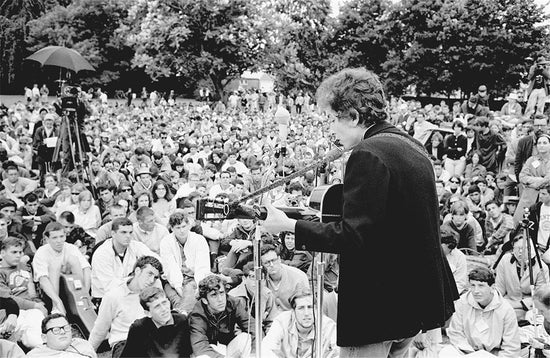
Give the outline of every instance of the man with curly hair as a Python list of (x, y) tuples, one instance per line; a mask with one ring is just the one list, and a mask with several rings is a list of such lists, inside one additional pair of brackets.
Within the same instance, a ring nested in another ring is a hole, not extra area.
[(212, 274), (201, 280), (198, 289), (198, 295), (199, 299), (189, 317), (191, 343), (194, 355), (198, 358), (203, 357), (217, 358), (228, 357), (249, 357), (251, 350), (251, 342), (254, 336), (254, 325), (253, 318), (249, 317), (245, 307), (235, 298), (226, 294), (225, 283), (220, 276)]
[[(351, 150), (344, 176), (342, 218), (334, 222), (322, 223), (291, 219), (268, 203), (268, 215), (263, 227), (273, 234), (282, 231), (295, 232), (296, 247), (305, 250), (340, 253), (340, 263), (337, 342), (340, 347), (340, 357), (401, 357), (405, 355), (414, 337), (419, 333), (443, 326), (454, 310), (453, 301), (457, 296), (456, 287), (447, 262), (443, 257), (440, 241), (438, 205), (434, 174), (431, 163), (422, 145), (417, 141), (388, 122), (387, 103), (381, 82), (374, 73), (361, 68), (344, 70), (324, 80), (317, 93), (319, 107), (325, 110), (333, 132), (345, 149)], [(376, 293), (364, 294), (361, 284), (366, 282)], [(407, 306), (403, 306), (403, 292), (420, 292), (407, 297)], [(356, 328), (361, 321), (361, 329)]]

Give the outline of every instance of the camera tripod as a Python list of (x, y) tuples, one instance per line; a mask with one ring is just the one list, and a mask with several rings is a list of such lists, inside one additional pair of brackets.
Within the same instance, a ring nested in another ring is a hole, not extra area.
[(80, 126), (77, 119), (77, 112), (71, 109), (63, 109), (60, 133), (56, 147), (56, 151), (60, 151), (62, 148), (63, 154), (61, 169), (61, 174), (64, 178), (70, 171), (75, 170), (78, 183), (85, 182), (85, 179), (91, 180), (89, 169), (87, 166), (89, 163), (82, 139)]

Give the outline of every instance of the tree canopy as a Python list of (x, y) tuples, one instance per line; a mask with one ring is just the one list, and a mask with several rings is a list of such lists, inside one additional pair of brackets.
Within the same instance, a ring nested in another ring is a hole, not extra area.
[(49, 45), (63, 45), (77, 49), (98, 71), (81, 79), (84, 84), (122, 88), (163, 84), (192, 89), (199, 81), (208, 80), (220, 96), (227, 84), (246, 70), (262, 70), (274, 76), (278, 90), (285, 92), (299, 89), (314, 90), (325, 76), (342, 68), (363, 66), (379, 74), (391, 94), (400, 95), (409, 86), (414, 85), (419, 93), (427, 94), (438, 93), (449, 94), (459, 89), (466, 93), (474, 90), (482, 82), (501, 95), (516, 87), (527, 69), (526, 58), (545, 54), (549, 44), (547, 17), (534, 0), (405, 0), (398, 2), (387, 0), (349, 0), (341, 7), (338, 17), (331, 16), (330, 0), (120, 0), (16, 0), (0, 2), (0, 84), (2, 91), (20, 92), (28, 79), (22, 60), (34, 51)]

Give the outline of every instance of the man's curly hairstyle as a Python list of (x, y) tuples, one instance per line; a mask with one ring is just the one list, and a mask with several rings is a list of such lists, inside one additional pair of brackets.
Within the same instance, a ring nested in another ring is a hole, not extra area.
[(197, 299), (206, 298), (208, 293), (214, 291), (216, 292), (222, 288), (220, 287), (224, 287), (224, 283), (223, 279), (219, 276), (215, 274), (210, 274), (204, 278), (199, 282)]
[(349, 68), (341, 71), (331, 76), (323, 81), (318, 89), (316, 94), (318, 106), (322, 109), (329, 108), (338, 113), (353, 119), (359, 119), (359, 123), (364, 126), (369, 125), (373, 123), (385, 121), (388, 117), (387, 108), (387, 103), (381, 82), (376, 74), (363, 68)]

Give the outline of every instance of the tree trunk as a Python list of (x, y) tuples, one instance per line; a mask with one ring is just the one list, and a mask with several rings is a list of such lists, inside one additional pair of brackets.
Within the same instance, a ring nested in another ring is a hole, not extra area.
[(234, 77), (225, 78), (221, 78), (221, 76), (211, 75), (210, 74), (210, 78), (221, 101), (225, 104), (227, 103), (227, 93), (225, 92), (225, 88), (230, 82), (233, 78)]

